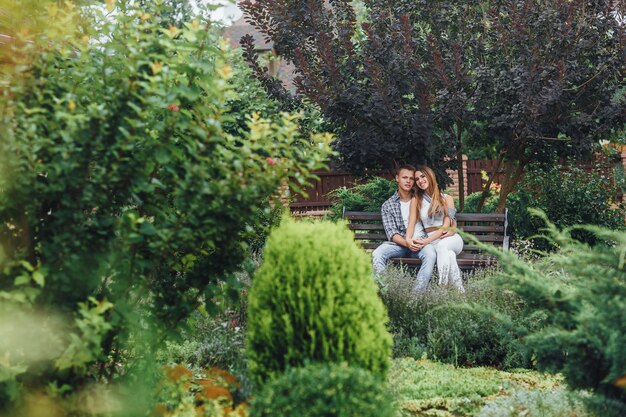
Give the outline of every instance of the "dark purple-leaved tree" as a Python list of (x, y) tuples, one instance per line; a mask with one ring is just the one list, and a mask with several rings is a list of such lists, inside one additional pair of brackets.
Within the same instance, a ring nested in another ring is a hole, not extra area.
[[(499, 154), (496, 172), (501, 169), (504, 173), (497, 210), (503, 213), (507, 196), (523, 176), (528, 162), (551, 160), (556, 154), (582, 155), (591, 152), (594, 144), (608, 135), (612, 129), (623, 128), (626, 118), (624, 75), (626, 59), (626, 28), (615, 16), (624, 13), (623, 2), (615, 1), (565, 0), (500, 0), (491, 2), (483, 37), (483, 49), (476, 54), (472, 71), (476, 90), (472, 99), (476, 120), (483, 120), (487, 135), (471, 135), (470, 145), (492, 144)], [(483, 196), (486, 197), (494, 175), (487, 182)]]
[(419, 24), (413, 2), (397, 2), (396, 7), (389, 7), (388, 2), (366, 1), (367, 15), (361, 24), (357, 24), (357, 17), (350, 1), (330, 1), (259, 0), (240, 2), (247, 20), (262, 32), (282, 57), (295, 63), (297, 96), (291, 96), (277, 80), (270, 78), (256, 60), (252, 37), (242, 38), (246, 58), (268, 90), (290, 107), (303, 98), (317, 104), (325, 116), (336, 126), (337, 138), (334, 146), (339, 152), (343, 166), (358, 173), (379, 169), (388, 169), (402, 162), (435, 164), (441, 173), (453, 163), (459, 141), (453, 132), (457, 129), (455, 111), (463, 113), (467, 107), (467, 99), (458, 85), (466, 86), (466, 70), (463, 65), (460, 44), (450, 41), (443, 50), (437, 38)]
[[(496, 171), (504, 170), (498, 211), (504, 211), (506, 198), (522, 177), (527, 164), (534, 161), (546, 161), (558, 154), (585, 154), (609, 132), (624, 125), (624, 28), (614, 16), (620, 3), (595, 0), (526, 0), (454, 1), (364, 0), (365, 17), (359, 26), (351, 1), (245, 0), (241, 4), (247, 20), (273, 41), (278, 53), (295, 64), (297, 95), (291, 96), (277, 80), (271, 79), (256, 61), (252, 38), (242, 39), (246, 58), (268, 90), (294, 108), (302, 97), (318, 104), (325, 116), (337, 126), (338, 138), (335, 144), (344, 166), (356, 172), (389, 167), (398, 162), (427, 163), (438, 166), (441, 172), (461, 156), (462, 145), (495, 149), (499, 161)], [(489, 179), (485, 196), (493, 180)]]

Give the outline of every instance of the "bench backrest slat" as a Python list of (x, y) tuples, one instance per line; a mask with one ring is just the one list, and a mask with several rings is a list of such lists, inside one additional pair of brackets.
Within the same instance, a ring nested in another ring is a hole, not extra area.
[(481, 232), (490, 233), (494, 233), (503, 234), (504, 230), (503, 226), (494, 225), (484, 226), (477, 226), (464, 224), (462, 227), (464, 231), (472, 234)]
[[(490, 213), (457, 213), (456, 217), (458, 222), (497, 222), (504, 223), (506, 220), (506, 214)], [(346, 211), (343, 217), (348, 220), (362, 220), (383, 221), (380, 212), (362, 212)]]
[(381, 221), (382, 217), (380, 212), (347, 212), (349, 211), (345, 212), (343, 217), (346, 219), (351, 220), (376, 220)]
[[(507, 222), (507, 217), (506, 213), (502, 214), (484, 213), (457, 213), (456, 217), (459, 228), (475, 237), (481, 242), (486, 243), (490, 243), (508, 249), (508, 237), (506, 236)], [(359, 241), (362, 247), (366, 249), (374, 249), (387, 240), (382, 223), (382, 217), (380, 212), (366, 212), (344, 211), (343, 218), (349, 221), (348, 227), (355, 232), (355, 239)], [(462, 254), (475, 258), (481, 250), (475, 245), (465, 243)]]
[(358, 240), (380, 240), (384, 241), (387, 240), (386, 234), (382, 233), (356, 233), (355, 235), (355, 239)]

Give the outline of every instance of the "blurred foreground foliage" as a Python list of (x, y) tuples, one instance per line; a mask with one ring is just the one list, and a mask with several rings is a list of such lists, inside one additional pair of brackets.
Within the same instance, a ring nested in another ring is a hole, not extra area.
[[(161, 1), (144, 1), (141, 9), (135, 3), (107, 1), (102, 6), (78, 7), (71, 3), (50, 2), (31, 11), (50, 25), (44, 31), (16, 33), (11, 43), (2, 46), (3, 56), (11, 57), (0, 65), (0, 323), (4, 331), (0, 347), (0, 407), (19, 403), (21, 388), (65, 397), (83, 390), (89, 381), (105, 381), (132, 368), (120, 366), (122, 360), (150, 358), (153, 347), (174, 333), (204, 299), (207, 312), (215, 311), (219, 298), (237, 297), (239, 285), (234, 274), (250, 251), (247, 242), (266, 227), (259, 215), (279, 203), (277, 190), (284, 184), (298, 191), (329, 156), (330, 135), (304, 135), (297, 115), (281, 114), (270, 121), (254, 114), (245, 117), (229, 106), (238, 98), (233, 86), (241, 83), (236, 56), (217, 35), (210, 22), (194, 20), (177, 26), (164, 27), (160, 16), (168, 16)], [(158, 372), (145, 370), (143, 384), (158, 379)], [(142, 396), (138, 387), (132, 394), (134, 403)]]

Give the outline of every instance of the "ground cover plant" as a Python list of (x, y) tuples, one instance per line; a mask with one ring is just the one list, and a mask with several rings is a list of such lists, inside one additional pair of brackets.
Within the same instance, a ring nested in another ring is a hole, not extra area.
[(522, 415), (530, 417), (548, 416), (553, 417), (584, 417), (592, 415), (586, 409), (582, 401), (576, 395), (561, 387), (549, 390), (529, 390), (525, 389), (517, 390), (509, 396), (501, 397), (485, 405), (476, 415), (479, 417), (513, 417)]
[(475, 415), (486, 402), (508, 395), (522, 389), (539, 390), (543, 394), (562, 385), (562, 379), (531, 371), (506, 372), (484, 367), (458, 368), (452, 365), (439, 363), (423, 359), (401, 358), (394, 360), (389, 375), (389, 384), (402, 416), (429, 416), (446, 417)]

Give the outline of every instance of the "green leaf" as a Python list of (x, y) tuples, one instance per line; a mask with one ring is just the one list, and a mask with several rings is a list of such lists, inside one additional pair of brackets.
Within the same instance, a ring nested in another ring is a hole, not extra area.
[(185, 30), (183, 33), (183, 37), (188, 41), (193, 43), (196, 41), (197, 37), (195, 33), (196, 32), (188, 31), (190, 30)]
[(36, 271), (34, 271), (32, 275), (32, 279), (41, 287), (43, 287), (45, 282), (45, 278), (43, 274), (38, 270)]
[(163, 165), (167, 163), (171, 160), (171, 156), (169, 152), (166, 148), (162, 147), (159, 147), (155, 152), (155, 159), (156, 159), (158, 163)]
[(157, 231), (153, 224), (149, 222), (145, 221), (140, 225), (139, 230), (139, 232), (144, 235), (149, 236), (155, 235)]
[(21, 286), (30, 283), (31, 278), (26, 275), (21, 275), (17, 277), (16, 277), (14, 281), (14, 285), (17, 286)]
[(24, 260), (22, 261), (20, 261), (20, 265), (22, 265), (27, 271), (32, 272), (36, 269), (28, 262)]

